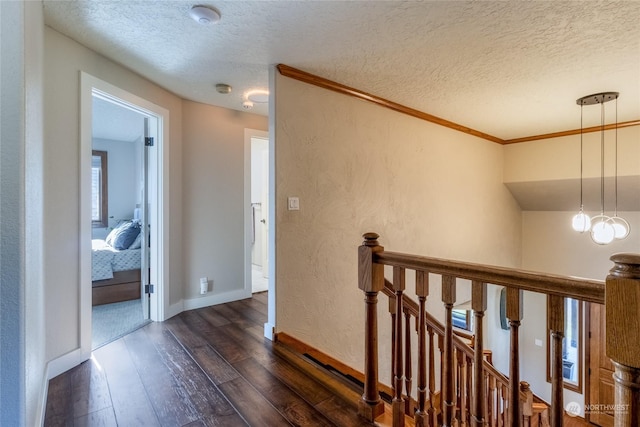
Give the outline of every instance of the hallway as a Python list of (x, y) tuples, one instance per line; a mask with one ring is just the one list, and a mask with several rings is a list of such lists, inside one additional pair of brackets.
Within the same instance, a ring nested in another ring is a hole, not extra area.
[(271, 342), (263, 338), (263, 324), (266, 320), (267, 292), (256, 294), (250, 299), (184, 312), (163, 323), (152, 323), (95, 351), (92, 359), (50, 381), (47, 403), (45, 426), (66, 426), (70, 425), (99, 426), (289, 426), (354, 426), (369, 425), (358, 418), (355, 406), (340, 399), (275, 353)]

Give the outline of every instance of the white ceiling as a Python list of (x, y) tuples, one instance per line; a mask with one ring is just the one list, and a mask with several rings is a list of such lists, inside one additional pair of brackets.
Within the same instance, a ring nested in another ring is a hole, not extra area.
[[(46, 24), (186, 99), (241, 110), (244, 93), (251, 89), (268, 87), (268, 66), (283, 63), (504, 139), (508, 139), (578, 128), (580, 114), (576, 98), (603, 91), (619, 91), (619, 121), (640, 119), (640, 2), (542, 1), (232, 1), (207, 0), (205, 4), (218, 9), (223, 17), (217, 25), (203, 26), (191, 20), (187, 13), (194, 3), (187, 1), (43, 1)], [(231, 95), (216, 94), (215, 83), (229, 83), (233, 88)], [(252, 112), (268, 115), (266, 105), (257, 105)]]
[(94, 96), (92, 107), (92, 137), (95, 139), (101, 139), (115, 141), (135, 142), (140, 141), (144, 134), (144, 116), (137, 112), (101, 98)]

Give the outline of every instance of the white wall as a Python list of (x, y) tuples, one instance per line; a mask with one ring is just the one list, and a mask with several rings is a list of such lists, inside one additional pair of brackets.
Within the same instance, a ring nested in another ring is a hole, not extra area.
[[(138, 154), (139, 148), (143, 143), (140, 139), (136, 142), (93, 139), (93, 150), (107, 151), (108, 204), (109, 229), (115, 227), (120, 219), (133, 219), (133, 211), (140, 198), (139, 190), (142, 165)], [(101, 228), (94, 228), (92, 231), (94, 238), (105, 238), (99, 236), (109, 232)]]
[[(244, 167), (245, 157), (244, 132), (246, 128), (266, 130), (268, 125), (266, 117), (212, 106), (189, 101), (183, 101), (183, 127), (184, 131), (183, 158), (183, 209), (185, 223), (183, 241), (183, 259), (185, 273), (183, 285), (185, 308), (192, 308), (246, 297), (244, 286), (245, 281), (244, 210), (249, 208), (244, 201)], [(199, 279), (206, 276), (209, 280), (209, 294), (201, 297)]]
[(0, 2), (0, 130), (0, 264), (0, 425), (36, 425), (44, 413), (45, 373), (42, 262), (42, 136), (42, 84), (43, 20), (41, 4), (33, 2)]
[(44, 113), (45, 119), (44, 164), (44, 265), (45, 277), (46, 359), (52, 360), (79, 348), (79, 282), (78, 278), (80, 237), (79, 226), (79, 127), (80, 71), (84, 71), (98, 78), (163, 107), (170, 111), (170, 135), (166, 136), (169, 144), (169, 203), (171, 220), (168, 239), (172, 243), (169, 259), (171, 275), (167, 280), (171, 302), (180, 301), (182, 297), (182, 153), (182, 100), (176, 96), (51, 29), (45, 27), (44, 65), (46, 70), (44, 85)]
[[(364, 232), (375, 231), (381, 235), (380, 243), (389, 250), (508, 266), (520, 266), (521, 217), (519, 208), (502, 182), (503, 148), (499, 145), (394, 112), (365, 102), (276, 75), (275, 135), (277, 244), (276, 264), (277, 307), (276, 330), (288, 333), (362, 372), (364, 309), (363, 296), (357, 284), (357, 248)], [(429, 308), (437, 315), (442, 312), (439, 287), (434, 282), (429, 297)], [(288, 196), (300, 197), (300, 211), (286, 210)], [(386, 298), (381, 297), (380, 311), (386, 310)], [(380, 357), (388, 357), (389, 350), (383, 349)], [(387, 316), (380, 325), (388, 324)]]
[[(627, 239), (603, 246), (594, 244), (588, 235), (575, 232), (571, 229), (570, 222), (575, 212), (523, 212), (523, 268), (530, 270), (582, 277), (603, 281), (613, 265), (609, 259), (612, 254), (621, 252), (640, 253), (640, 212), (621, 212), (620, 214), (630, 222), (632, 233)], [(523, 378), (531, 383), (532, 390), (541, 397), (548, 400), (551, 392), (550, 384), (546, 382), (546, 361), (546, 299), (543, 295), (526, 293), (524, 317), (521, 329), (521, 362)], [(579, 394), (565, 390), (565, 402), (574, 401), (584, 407), (584, 377), (583, 380), (583, 393)], [(541, 339), (545, 345), (541, 347), (534, 346), (534, 338)], [(537, 372), (539, 375), (527, 375), (528, 372)], [(586, 344), (586, 334), (582, 342)]]

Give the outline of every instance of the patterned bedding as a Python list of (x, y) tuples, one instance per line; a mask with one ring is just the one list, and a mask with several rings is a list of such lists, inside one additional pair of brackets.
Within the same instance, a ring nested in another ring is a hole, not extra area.
[(113, 279), (113, 272), (138, 269), (141, 267), (141, 249), (135, 249), (117, 250), (110, 246), (103, 240), (94, 239), (92, 242), (92, 281), (100, 280)]

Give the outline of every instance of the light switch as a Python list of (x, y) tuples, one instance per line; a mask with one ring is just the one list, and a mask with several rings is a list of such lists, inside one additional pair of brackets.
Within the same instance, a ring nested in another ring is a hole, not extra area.
[(299, 204), (299, 198), (297, 197), (288, 197), (288, 210), (298, 210), (300, 209)]
[(536, 346), (541, 347), (542, 347), (542, 343), (543, 344), (541, 339), (535, 339), (534, 342)]

